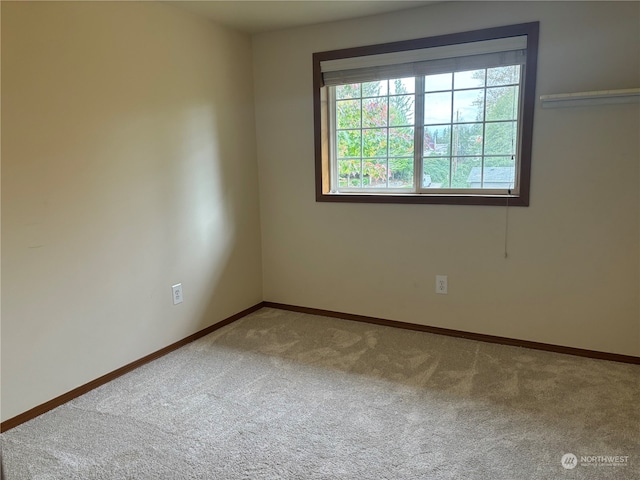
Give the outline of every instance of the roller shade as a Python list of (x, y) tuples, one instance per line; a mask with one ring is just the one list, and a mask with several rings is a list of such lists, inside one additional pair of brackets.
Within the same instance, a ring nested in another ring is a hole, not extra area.
[(489, 68), (509, 65), (526, 64), (527, 35), (521, 36), (428, 48), (389, 53), (329, 60), (320, 62), (320, 66), (324, 85), (332, 86), (413, 76), (471, 70), (478, 68)]

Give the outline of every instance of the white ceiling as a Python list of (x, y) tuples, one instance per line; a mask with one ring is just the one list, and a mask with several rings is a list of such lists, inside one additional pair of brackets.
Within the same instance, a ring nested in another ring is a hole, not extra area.
[(333, 0), (293, 0), (283, 1), (261, 0), (237, 0), (233, 1), (217, 0), (203, 0), (199, 1), (185, 0), (176, 0), (167, 2), (179, 7), (209, 18), (217, 22), (244, 32), (251, 34), (281, 29), (360, 17), (417, 7), (436, 2), (424, 0), (357, 0), (353, 1)]

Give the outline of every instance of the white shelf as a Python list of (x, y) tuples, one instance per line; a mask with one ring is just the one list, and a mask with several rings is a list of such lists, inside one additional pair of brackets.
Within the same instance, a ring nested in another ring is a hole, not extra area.
[(640, 88), (633, 88), (629, 89), (607, 90), (561, 94), (545, 95), (540, 96), (541, 103), (543, 108), (555, 108), (607, 104), (636, 103), (640, 102)]

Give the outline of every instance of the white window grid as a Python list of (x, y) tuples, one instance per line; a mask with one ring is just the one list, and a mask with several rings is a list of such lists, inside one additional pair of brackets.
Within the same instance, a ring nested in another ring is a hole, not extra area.
[[(518, 81), (496, 85), (489, 85), (487, 80), (488, 68), (475, 70), (484, 70), (484, 81), (482, 86), (455, 88), (454, 84), (448, 89), (425, 91), (425, 76), (415, 76), (415, 93), (390, 94), (389, 83), (396, 79), (387, 80), (387, 95), (369, 96), (362, 95), (362, 84), (360, 88), (360, 96), (348, 100), (360, 100), (360, 125), (356, 128), (337, 128), (336, 87), (330, 87), (328, 101), (330, 112), (329, 118), (331, 165), (331, 193), (357, 193), (434, 194), (499, 195), (519, 193), (519, 173), (521, 116), (523, 84), (525, 74), (523, 65), (503, 65), (518, 68)], [(398, 156), (390, 155), (390, 128), (414, 128), (413, 187), (394, 188), (389, 186), (389, 175), (386, 176), (385, 186), (363, 186), (364, 161), (384, 161), (388, 173), (391, 160), (412, 158), (408, 156)], [(380, 127), (363, 126), (362, 102), (368, 98), (385, 99), (390, 106), (390, 97), (408, 96), (414, 96), (414, 124), (390, 126), (389, 117), (391, 108), (387, 108), (387, 118), (384, 126)], [(343, 157), (339, 159), (360, 160), (360, 187), (343, 187), (339, 186), (337, 140), (337, 134), (341, 131), (360, 131), (360, 157)], [(498, 120), (487, 120), (487, 89), (517, 87), (517, 112), (514, 112), (515, 119)], [(496, 189), (482, 187), (485, 182), (485, 159), (511, 157), (514, 162), (513, 187)], [(453, 131), (457, 125), (482, 124), (482, 150), (480, 154), (470, 155), (453, 155)], [(482, 120), (454, 122), (454, 93), (471, 90), (483, 90)], [(453, 173), (454, 159), (477, 159), (480, 158), (481, 188), (451, 188)], [(424, 124), (425, 93), (451, 93), (451, 122)], [(491, 154), (486, 153), (486, 129), (488, 124), (514, 124), (514, 134), (511, 151)], [(448, 127), (450, 136), (449, 141), (450, 150), (448, 155), (436, 156), (425, 156), (424, 151), (424, 128), (429, 126)], [(430, 188), (423, 186), (424, 174), (424, 161), (438, 159), (449, 160), (449, 187)], [(364, 130), (386, 129), (386, 156), (363, 157), (364, 137)]]

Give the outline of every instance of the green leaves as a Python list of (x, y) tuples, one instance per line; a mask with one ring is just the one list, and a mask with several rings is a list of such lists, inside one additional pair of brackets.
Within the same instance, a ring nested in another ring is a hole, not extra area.
[(415, 80), (411, 78), (346, 85), (336, 87), (336, 145), (339, 182), (340, 187), (369, 187), (374, 186), (382, 188), (413, 185), (413, 166), (415, 99), (414, 90)]
[(439, 188), (480, 188), (478, 182), (469, 180), (472, 171), (485, 171), (489, 168), (500, 167), (512, 168), (515, 173), (515, 157), (518, 134), (517, 130), (520, 66), (511, 66), (435, 75), (425, 77), (425, 109), (423, 181), (424, 187)]

